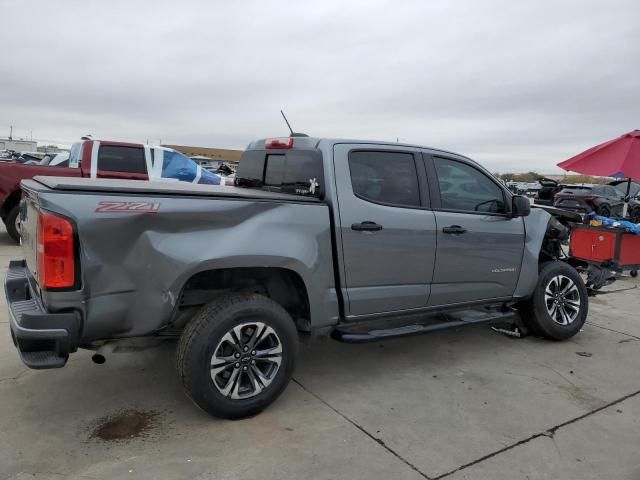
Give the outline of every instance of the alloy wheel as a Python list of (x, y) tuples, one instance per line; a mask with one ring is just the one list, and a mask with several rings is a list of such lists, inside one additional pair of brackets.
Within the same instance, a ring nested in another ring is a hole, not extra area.
[(574, 322), (580, 313), (581, 305), (581, 299), (579, 290), (575, 282), (565, 275), (558, 275), (551, 278), (546, 287), (544, 297), (547, 310), (549, 315), (553, 321), (560, 325), (566, 326)]
[(262, 322), (255, 321), (245, 323), (235, 326), (224, 335), (216, 347), (211, 359), (211, 377), (216, 388), (224, 396), (235, 400), (251, 398), (257, 395), (270, 385), (276, 376), (282, 362), (282, 344), (274, 329)]

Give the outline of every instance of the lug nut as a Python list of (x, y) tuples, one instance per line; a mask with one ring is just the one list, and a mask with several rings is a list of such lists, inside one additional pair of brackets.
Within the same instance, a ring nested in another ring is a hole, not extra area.
[(240, 353), (236, 353), (235, 356), (235, 358), (240, 358), (241, 354), (240, 356)]
[(249, 368), (246, 366), (244, 366), (243, 369), (245, 371)]
[(256, 351), (254, 349), (251, 353), (251, 355), (256, 355)]
[(235, 366), (235, 368), (239, 368), (240, 367), (240, 363), (236, 363)]
[(246, 351), (244, 352), (248, 351), (248, 347), (246, 345), (243, 349), (243, 351)]

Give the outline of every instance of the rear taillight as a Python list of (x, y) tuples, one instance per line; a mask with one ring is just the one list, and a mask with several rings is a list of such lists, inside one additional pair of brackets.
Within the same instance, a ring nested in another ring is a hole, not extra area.
[(293, 137), (286, 137), (284, 138), (274, 138), (265, 140), (265, 149), (290, 149), (293, 147), (294, 141)]
[(75, 283), (75, 259), (73, 226), (68, 220), (54, 214), (40, 210), (38, 222), (37, 243), (37, 279), (42, 288), (66, 288), (73, 287)]

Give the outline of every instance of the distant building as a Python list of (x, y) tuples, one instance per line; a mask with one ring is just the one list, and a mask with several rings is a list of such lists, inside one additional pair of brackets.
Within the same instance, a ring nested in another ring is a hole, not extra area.
[[(174, 149), (190, 157), (196, 157), (198, 162), (204, 166), (213, 166), (218, 165), (223, 162), (235, 165), (239, 163), (243, 150), (237, 150), (214, 148), (193, 146), (171, 145), (161, 145), (165, 147)], [(210, 162), (206, 160), (210, 158)]]
[(35, 141), (18, 139), (6, 138), (0, 138), (0, 150), (11, 150), (22, 153), (23, 152), (37, 152), (37, 142)]
[(67, 152), (70, 150), (66, 149), (62, 149), (59, 147), (55, 145), (47, 145), (43, 146), (38, 146), (37, 149), (38, 152), (47, 153), (56, 153)]

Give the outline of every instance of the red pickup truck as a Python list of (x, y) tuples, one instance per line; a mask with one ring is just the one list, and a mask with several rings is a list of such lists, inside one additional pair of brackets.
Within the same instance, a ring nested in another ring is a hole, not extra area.
[(153, 178), (170, 178), (193, 183), (221, 184), (220, 177), (203, 169), (186, 156), (171, 149), (140, 144), (110, 141), (86, 139), (72, 145), (68, 162), (55, 166), (24, 164), (16, 162), (0, 162), (0, 217), (5, 224), (7, 232), (12, 239), (19, 243), (20, 236), (17, 222), (18, 216), (18, 208), (21, 196), (20, 181), (37, 176), (58, 176), (149, 180), (149, 172)]

